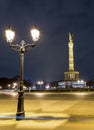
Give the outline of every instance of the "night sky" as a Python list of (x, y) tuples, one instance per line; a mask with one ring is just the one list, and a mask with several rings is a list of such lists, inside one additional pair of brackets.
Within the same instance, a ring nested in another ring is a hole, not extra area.
[(9, 25), (12, 26), (16, 33), (16, 37), (14, 42), (21, 42), (19, 41), (24, 40), (28, 43), (32, 42), (32, 40), (30, 36), (30, 28), (34, 25), (38, 26), (40, 30), (41, 34), (40, 39), (37, 45), (32, 50), (25, 53), (25, 70), (24, 75), (25, 79), (32, 80), (30, 81), (35, 82), (39, 80), (52, 81), (64, 80), (64, 72), (69, 70), (68, 69), (68, 33), (71, 32), (74, 36), (74, 43), (75, 65), (75, 70), (80, 72), (80, 79), (86, 80), (87, 81), (93, 79), (94, 79), (94, 0), (0, 0), (0, 77), (12, 77), (16, 75), (19, 75), (20, 69), (20, 58), (19, 53), (10, 49), (6, 42), (5, 36), (4, 35), (4, 31)]

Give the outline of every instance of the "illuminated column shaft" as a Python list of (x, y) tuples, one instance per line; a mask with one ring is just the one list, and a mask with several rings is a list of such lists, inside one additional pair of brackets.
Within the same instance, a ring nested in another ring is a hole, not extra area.
[(68, 45), (69, 49), (69, 71), (74, 71), (74, 61), (73, 48), (73, 42), (71, 34), (69, 32), (69, 41)]

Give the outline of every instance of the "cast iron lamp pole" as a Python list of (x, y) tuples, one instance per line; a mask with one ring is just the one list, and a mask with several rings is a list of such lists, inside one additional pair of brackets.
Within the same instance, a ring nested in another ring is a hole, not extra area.
[(10, 48), (16, 51), (20, 52), (20, 82), (18, 94), (18, 102), (17, 107), (16, 120), (20, 120), (24, 119), (25, 115), (24, 106), (24, 92), (23, 88), (24, 80), (24, 53), (29, 50), (33, 48), (36, 44), (39, 39), (40, 32), (35, 28), (35, 26), (33, 26), (33, 28), (31, 30), (31, 34), (33, 42), (34, 43), (30, 43), (32, 44), (27, 43), (23, 40), (19, 43), (18, 44), (14, 44), (12, 43), (14, 39), (15, 35), (15, 32), (10, 28), (9, 27), (6, 31), (5, 29), (5, 34), (7, 42)]

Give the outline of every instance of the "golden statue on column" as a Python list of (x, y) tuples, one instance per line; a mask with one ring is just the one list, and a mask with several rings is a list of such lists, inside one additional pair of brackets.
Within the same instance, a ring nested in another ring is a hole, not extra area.
[(69, 71), (74, 71), (74, 61), (73, 48), (73, 41), (72, 36), (69, 32), (69, 41), (68, 45), (69, 49)]
[(69, 70), (68, 71), (64, 73), (64, 80), (67, 81), (77, 81), (79, 78), (79, 72), (78, 71), (74, 71), (74, 55), (73, 51), (74, 53), (73, 48), (74, 45), (73, 40), (73, 36), (70, 32), (69, 34), (69, 40), (68, 44), (69, 52)]

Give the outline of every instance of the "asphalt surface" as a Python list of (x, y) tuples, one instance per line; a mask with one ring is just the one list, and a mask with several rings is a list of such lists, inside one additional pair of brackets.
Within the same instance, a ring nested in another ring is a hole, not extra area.
[[(58, 92), (25, 92), (24, 95), (24, 99), (28, 99), (29, 100), (30, 99), (31, 100), (37, 99), (40, 100), (38, 99), (43, 100), (92, 100), (90, 101), (94, 100), (94, 92), (60, 92), (62, 93)], [(18, 93), (16, 92), (6, 91), (8, 92), (4, 91), (0, 91), (0, 99), (16, 99), (18, 97)]]
[(16, 121), (15, 119), (15, 115), (17, 110), (17, 101), (18, 93), (14, 92), (10, 92), (0, 91), (0, 130), (25, 130), (69, 130), (69, 129), (72, 130), (94, 130), (94, 92), (66, 92), (60, 93), (50, 92), (44, 93), (46, 92), (36, 92), (24, 93), (25, 105), (24, 103), (25, 109), (25, 116), (24, 120), (20, 121)]

